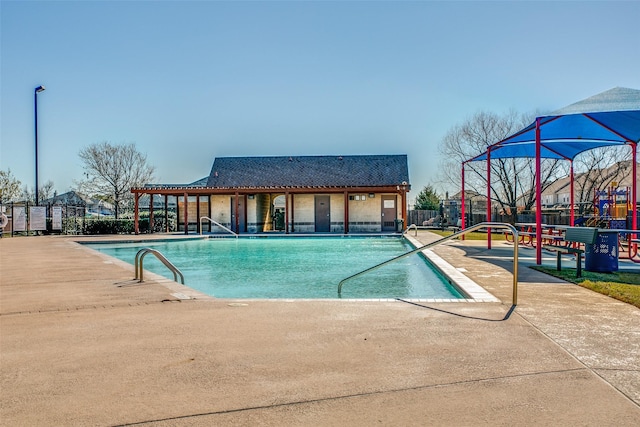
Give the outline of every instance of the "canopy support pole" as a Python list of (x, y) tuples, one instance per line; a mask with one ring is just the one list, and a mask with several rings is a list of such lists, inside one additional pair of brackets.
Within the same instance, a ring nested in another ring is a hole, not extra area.
[[(487, 205), (486, 209), (487, 215), (487, 222), (491, 222), (491, 148), (489, 145), (487, 152)], [(491, 228), (487, 228), (487, 249), (491, 249)]]
[(542, 256), (542, 246), (541, 241), (542, 235), (542, 231), (541, 227), (542, 223), (542, 214), (541, 191), (541, 148), (540, 125), (540, 117), (536, 118), (535, 143), (535, 161), (536, 177), (535, 181), (536, 201), (536, 264), (541, 266)]
[(574, 226), (575, 221), (574, 220), (575, 216), (574, 207), (574, 167), (573, 160), (570, 160), (570, 226)]
[[(632, 216), (632, 230), (638, 230), (637, 225), (638, 218), (637, 217), (637, 194), (638, 190), (637, 188), (638, 184), (637, 169), (637, 143), (631, 143), (632, 153)], [(638, 237), (636, 234), (636, 238)]]
[[(464, 196), (464, 163), (466, 162), (462, 162), (462, 192), (460, 196), (460, 203), (463, 205), (460, 207), (462, 214), (461, 212), (462, 217), (461, 219), (460, 228), (464, 230), (467, 225), (467, 223), (465, 219), (466, 217), (465, 212), (466, 214), (466, 210), (464, 206), (464, 201), (465, 203)], [(464, 235), (462, 237), (464, 240)]]

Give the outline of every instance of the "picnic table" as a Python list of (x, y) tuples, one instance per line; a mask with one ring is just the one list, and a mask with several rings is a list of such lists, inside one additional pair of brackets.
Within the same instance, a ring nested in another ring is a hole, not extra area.
[(640, 230), (622, 229), (613, 229), (618, 232), (618, 243), (620, 251), (620, 258), (627, 259), (640, 264), (640, 254), (638, 250), (640, 243)]
[[(560, 245), (563, 241), (563, 232), (568, 227), (564, 226), (549, 225), (547, 224), (541, 224), (542, 230), (542, 243), (545, 244)], [(534, 247), (536, 246), (536, 223), (516, 223), (515, 227), (519, 229), (519, 244)], [(507, 241), (513, 243), (513, 238), (510, 233), (505, 233), (505, 237)]]
[[(561, 271), (561, 254), (571, 254), (576, 256), (576, 271), (577, 277), (581, 277), (581, 260), (582, 254), (586, 252), (596, 241), (598, 233), (598, 229), (585, 227), (567, 227), (564, 237), (564, 240), (569, 243), (575, 243), (576, 247), (566, 246), (561, 246), (550, 244), (543, 244), (543, 248), (550, 251), (555, 251), (557, 254), (557, 270)], [(583, 250), (578, 247), (581, 242), (585, 245), (585, 250)], [(590, 265), (585, 256), (585, 268)], [(596, 265), (598, 264), (591, 259), (592, 264)]]

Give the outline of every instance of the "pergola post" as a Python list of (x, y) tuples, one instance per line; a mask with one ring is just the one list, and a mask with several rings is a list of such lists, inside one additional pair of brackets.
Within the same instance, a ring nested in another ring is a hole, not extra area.
[(289, 192), (285, 190), (285, 234), (289, 234)]
[(185, 192), (183, 196), (184, 198), (184, 217), (185, 235), (189, 234), (188, 233), (188, 194)]
[(169, 232), (168, 213), (168, 196), (166, 193), (164, 196), (164, 210), (165, 208), (164, 214), (165, 222), (164, 220), (165, 226), (165, 233), (167, 233)]
[(134, 193), (134, 231), (135, 235), (139, 235), (139, 193), (135, 192), (137, 193)]
[(349, 232), (349, 199), (348, 192), (346, 189), (344, 192), (344, 234), (348, 234)]
[(197, 234), (202, 234), (201, 225), (200, 217), (201, 219), (200, 206), (200, 194), (196, 195), (196, 205), (197, 229), (196, 228)]
[[(291, 196), (291, 232), (294, 233), (295, 231), (295, 214), (294, 205), (295, 193), (292, 193)], [(286, 214), (287, 216), (289, 215), (288, 210), (287, 210)]]
[(402, 216), (403, 224), (405, 229), (407, 228), (409, 224), (407, 222), (407, 198), (406, 196), (407, 192), (406, 187), (404, 184), (402, 187), (401, 199), (402, 207)]
[(154, 214), (153, 209), (153, 202), (154, 194), (150, 192), (149, 197), (150, 195), (149, 208), (149, 233), (153, 233)]
[(235, 222), (235, 232), (239, 234), (240, 229), (239, 226), (240, 225), (239, 220), (240, 215), (239, 212), (239, 192), (237, 191), (236, 190), (234, 200), (235, 206), (234, 210), (235, 214), (234, 224)]

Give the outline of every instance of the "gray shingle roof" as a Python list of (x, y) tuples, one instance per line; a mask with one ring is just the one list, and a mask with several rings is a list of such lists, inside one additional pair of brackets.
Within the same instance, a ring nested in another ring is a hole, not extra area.
[(208, 180), (208, 176), (207, 176), (188, 184), (170, 184), (152, 183), (148, 183), (143, 186), (146, 188), (180, 188), (191, 187), (189, 188), (196, 187), (205, 187)]
[(215, 159), (207, 184), (208, 187), (228, 188), (233, 187), (245, 188), (250, 187), (324, 187), (385, 186), (409, 183), (407, 155), (361, 155), (359, 156), (309, 156), (255, 157), (224, 157)]

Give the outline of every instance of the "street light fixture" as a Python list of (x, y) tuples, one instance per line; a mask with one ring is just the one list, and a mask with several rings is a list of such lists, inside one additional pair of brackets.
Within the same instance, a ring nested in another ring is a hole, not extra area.
[(38, 184), (38, 129), (37, 118), (38, 114), (37, 101), (37, 97), (38, 93), (44, 91), (45, 87), (43, 85), (37, 86), (34, 91), (34, 97), (35, 119), (35, 205), (37, 206), (39, 201)]

